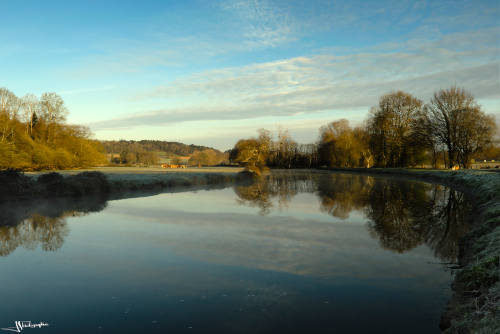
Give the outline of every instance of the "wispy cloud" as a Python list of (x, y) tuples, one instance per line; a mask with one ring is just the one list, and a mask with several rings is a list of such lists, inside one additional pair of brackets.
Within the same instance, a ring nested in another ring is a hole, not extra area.
[(238, 1), (226, 1), (221, 4), (221, 8), (231, 13), (238, 22), (239, 29), (241, 29), (243, 38), (243, 43), (250, 48), (261, 47), (274, 47), (283, 43), (287, 42), (296, 38), (296, 24), (290, 13), (283, 7), (279, 7), (270, 1), (264, 0), (259, 0), (247, 1), (242, 0)]
[(379, 82), (365, 82), (346, 84), (341, 84), (312, 88), (302, 88), (287, 92), (270, 93), (265, 95), (259, 95), (241, 99), (238, 103), (223, 103), (216, 106), (209, 106), (199, 105), (182, 108), (168, 109), (139, 113), (126, 117), (90, 124), (93, 129), (125, 128), (146, 125), (157, 125), (190, 121), (213, 120), (228, 120), (247, 119), (272, 116), (289, 116), (304, 113), (312, 113), (328, 110), (344, 110), (352, 108), (367, 107), (376, 104), (379, 96), (390, 91), (401, 89), (412, 93), (419, 97), (429, 97), (435, 90), (455, 85), (466, 87), (475, 92), (477, 97), (500, 97), (500, 87), (498, 83), (500, 61), (490, 64), (454, 71), (450, 71), (398, 80), (391, 80)]
[(274, 48), (297, 38), (299, 24), (287, 10), (286, 7), (278, 7), (272, 1), (260, 0), (242, 1), (226, 1), (211, 9), (221, 11), (219, 22), (206, 22), (206, 30), (194, 34), (181, 31), (171, 32), (164, 22), (170, 18), (160, 19), (151, 23), (151, 32), (144, 38), (118, 38), (114, 39), (104, 38), (91, 47), (96, 51), (81, 60), (79, 68), (69, 71), (68, 76), (76, 76), (80, 78), (99, 77), (112, 75), (138, 73), (158, 66), (163, 68), (188, 66), (193, 63), (202, 61), (228, 54), (235, 54)]
[(376, 104), (379, 96), (393, 90), (404, 90), (427, 100), (435, 90), (455, 85), (461, 86), (473, 92), (477, 98), (500, 97), (498, 45), (491, 43), (499, 37), (495, 30), (485, 30), (480, 32), (452, 34), (435, 41), (418, 40), (396, 46), (400, 51), (393, 51), (394, 44), (385, 53), (382, 46), (378, 52), (362, 52), (346, 56), (322, 55), (299, 57), (278, 61), (212, 70), (191, 75), (144, 93), (135, 99), (164, 101), (167, 106), (171, 99), (180, 98), (190, 102), (184, 107), (166, 108), (141, 112), (123, 118), (91, 124), (93, 128), (98, 129), (144, 125), (152, 125), (201, 120), (225, 120), (246, 119), (270, 116), (284, 116), (323, 111), (365, 107)]
[[(194, 33), (187, 31), (176, 31), (164, 23), (173, 18), (160, 16), (151, 22), (149, 33), (145, 36), (112, 39), (105, 37), (91, 46), (93, 52), (80, 61), (80, 68), (69, 71), (68, 75), (87, 78), (97, 76), (138, 73), (160, 67), (164, 68), (185, 66), (226, 55), (235, 55), (278, 48), (292, 42), (307, 43), (309, 38), (319, 32), (330, 34), (336, 50), (344, 49), (353, 52), (366, 52), (366, 49), (360, 50), (353, 49), (353, 44), (342, 39), (342, 35), (348, 32), (376, 32), (382, 35), (392, 31), (397, 31), (408, 25), (416, 25), (415, 29), (409, 32), (409, 43), (442, 39), (451, 31), (470, 31), (472, 27), (484, 29), (493, 26), (497, 29), (498, 6), (484, 3), (445, 1), (434, 2), (422, 1), (388, 1), (381, 3), (377, 2), (357, 1), (344, 2), (332, 1), (314, 2), (307, 6), (269, 0), (227, 0), (203, 10), (209, 10), (217, 13), (218, 22), (206, 21), (202, 18), (195, 23), (202, 22), (204, 30)], [(399, 46), (404, 43), (400, 39), (389, 42)], [(324, 50), (316, 50), (316, 54), (321, 54)]]

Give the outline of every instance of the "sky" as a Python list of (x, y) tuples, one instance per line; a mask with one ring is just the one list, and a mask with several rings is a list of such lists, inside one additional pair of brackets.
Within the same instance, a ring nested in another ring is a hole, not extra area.
[(354, 125), (360, 125), (383, 94), (401, 89), (427, 102), (435, 91), (456, 85), (472, 92), (485, 112), (496, 115), (500, 121), (500, 18), (498, 1), (369, 1), (277, 1), (255, 0), (215, 1), (89, 1), (3, 1), (0, 40), (0, 87), (6, 87), (20, 97), (28, 93), (55, 92), (63, 97), (70, 112), (67, 122), (89, 126), (96, 139), (156, 139), (212, 146), (223, 150), (231, 148), (239, 138), (255, 136), (261, 127), (270, 130), (287, 129), (296, 141), (309, 144), (318, 138), (318, 127), (344, 117)]

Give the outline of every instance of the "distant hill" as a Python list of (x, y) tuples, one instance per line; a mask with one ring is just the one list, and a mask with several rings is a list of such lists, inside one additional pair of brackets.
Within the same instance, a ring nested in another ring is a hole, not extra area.
[(100, 141), (105, 149), (106, 153), (137, 152), (141, 151), (150, 152), (163, 152), (168, 155), (183, 156), (189, 156), (198, 151), (203, 151), (209, 149), (213, 150), (219, 153), (222, 153), (220, 151), (210, 147), (195, 145), (187, 145), (182, 143), (156, 140), (142, 140), (138, 141), (130, 140), (122, 140), (116, 141)]

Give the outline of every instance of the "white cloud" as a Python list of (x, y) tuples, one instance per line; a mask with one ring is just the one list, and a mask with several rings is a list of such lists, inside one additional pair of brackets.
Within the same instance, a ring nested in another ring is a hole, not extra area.
[[(95, 52), (81, 60), (80, 68), (71, 70), (67, 75), (80, 78), (99, 77), (108, 75), (140, 73), (156, 66), (168, 68), (185, 66), (204, 59), (210, 59), (223, 55), (274, 48), (297, 38), (299, 24), (284, 7), (279, 7), (266, 0), (256, 0), (252, 1), (230, 1), (222, 2), (216, 9), (223, 11), (219, 22), (203, 22), (202, 26), (206, 26), (206, 30), (199, 31), (195, 34), (178, 31), (163, 23), (169, 20), (168, 16), (161, 20), (151, 23), (153, 32), (147, 35), (145, 39), (120, 38), (116, 39), (105, 39), (92, 46)], [(201, 24), (202, 20), (195, 24)]]
[(243, 42), (248, 48), (265, 47), (274, 47), (286, 42), (290, 41), (296, 38), (296, 32), (295, 28), (297, 24), (285, 7), (279, 7), (270, 1), (264, 0), (245, 1), (241, 0), (239, 1), (226, 1), (221, 4), (222, 8), (230, 13), (238, 21), (237, 25), (241, 31), (243, 38)]
[[(86, 77), (136, 73), (142, 72), (157, 66), (165, 68), (184, 66), (225, 55), (233, 56), (253, 51), (260, 51), (277, 48), (291, 42), (307, 43), (310, 37), (317, 39), (316, 33), (329, 34), (337, 49), (353, 48), (351, 41), (343, 41), (343, 34), (351, 36), (353, 32), (376, 32), (382, 36), (387, 35), (395, 45), (409, 47), (409, 43), (441, 39), (443, 43), (447, 32), (492, 27), (497, 30), (498, 6), (484, 3), (447, 1), (432, 2), (396, 1), (381, 2), (353, 1), (349, 2), (327, 1), (304, 4), (297, 2), (280, 2), (269, 0), (228, 0), (204, 9), (219, 13), (215, 22), (196, 17), (194, 23), (204, 28), (196, 33), (176, 29), (165, 23), (172, 20), (171, 16), (160, 16), (151, 22), (149, 32), (145, 37), (112, 39), (105, 38), (91, 46), (92, 54), (80, 62), (81, 68), (70, 72), (70, 76)], [(407, 33), (411, 40), (407, 43), (401, 43), (391, 35), (407, 24), (416, 24), (416, 29)], [(186, 25), (193, 19), (187, 11)]]
[[(426, 101), (436, 90), (456, 85), (469, 89), (477, 98), (498, 98), (500, 93), (498, 45), (490, 43), (498, 37), (498, 32), (490, 29), (479, 32), (453, 34), (434, 41), (417, 41), (400, 45), (400, 51), (360, 53), (346, 56), (322, 55), (307, 57), (299, 57), (278, 61), (206, 71), (185, 77), (145, 93), (136, 99), (164, 101), (166, 108), (145, 112), (141, 112), (118, 119), (94, 123), (93, 128), (97, 129), (164, 124), (200, 120), (225, 120), (248, 119), (269, 116), (282, 116), (312, 113), (328, 110), (343, 110), (351, 108), (369, 107), (377, 103), (379, 96), (392, 90), (404, 90)], [(184, 107), (168, 108), (169, 100), (180, 98), (188, 102)]]
[[(141, 125), (157, 125), (189, 121), (212, 120), (227, 120), (248, 119), (269, 116), (279, 116), (296, 115), (302, 113), (313, 113), (328, 110), (338, 110), (370, 106), (376, 104), (379, 96), (393, 90), (405, 90), (421, 98), (429, 98), (434, 91), (454, 85), (458, 85), (471, 90), (479, 98), (483, 97), (500, 96), (498, 81), (500, 62), (458, 70), (419, 76), (397, 80), (376, 81), (353, 83), (338, 83), (321, 87), (299, 87), (286, 92), (286, 88), (274, 93), (269, 89), (267, 94), (250, 94), (236, 102), (224, 102), (211, 106), (198, 105), (184, 108), (167, 109), (135, 114), (127, 117), (90, 124), (95, 129), (118, 128), (124, 128)], [(217, 86), (221, 87), (230, 87), (224, 83)], [(207, 88), (215, 92), (214, 87)], [(267, 90), (264, 84), (262, 90)]]

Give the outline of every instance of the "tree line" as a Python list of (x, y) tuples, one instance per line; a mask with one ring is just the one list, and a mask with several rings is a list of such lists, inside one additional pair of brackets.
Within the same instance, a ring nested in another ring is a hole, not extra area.
[(320, 128), (318, 141), (313, 144), (298, 144), (289, 136), (288, 132), (280, 129), (275, 141), (269, 131), (261, 129), (257, 138), (240, 139), (230, 152), (230, 159), (250, 169), (260, 169), (266, 166), (284, 168), (308, 168), (321, 166), (338, 167), (407, 167), (428, 165), (435, 168), (439, 166), (470, 168), (472, 159), (481, 155), (485, 157), (500, 156), (499, 144), (495, 140), (497, 129), (494, 117), (483, 112), (471, 93), (461, 88), (452, 87), (436, 91), (428, 103), (402, 91), (392, 92), (380, 97), (378, 105), (371, 108), (368, 116), (363, 125), (352, 127), (347, 119), (334, 121)]
[(215, 149), (208, 148), (200, 151), (195, 151), (190, 157), (188, 161), (188, 166), (207, 166), (224, 165), (228, 163), (228, 153), (221, 152)]
[(78, 125), (71, 125), (66, 123), (68, 110), (62, 98), (55, 93), (44, 93), (39, 97), (32, 94), (27, 94), (20, 98), (6, 88), (0, 88), (0, 169), (8, 168), (29, 170), (46, 169), (60, 169), (77, 167), (92, 166), (105, 162), (105, 158), (102, 146), (98, 141), (90, 139), (91, 134), (88, 128)]
[(121, 140), (117, 141), (102, 141), (106, 153), (115, 155), (111, 160), (112, 163), (119, 164), (137, 164), (150, 165), (159, 164), (163, 156), (170, 158), (172, 164), (181, 164), (185, 161), (179, 158), (189, 156), (188, 165), (193, 166), (209, 166), (227, 163), (227, 154), (215, 149), (209, 147), (191, 144), (189, 145), (177, 142), (173, 142), (154, 140), (142, 140), (138, 141), (128, 140)]

